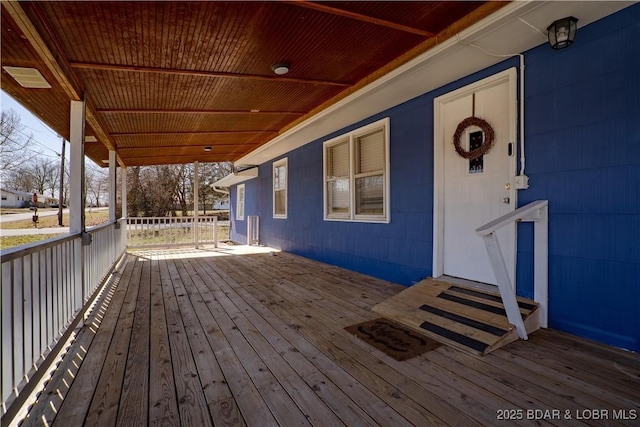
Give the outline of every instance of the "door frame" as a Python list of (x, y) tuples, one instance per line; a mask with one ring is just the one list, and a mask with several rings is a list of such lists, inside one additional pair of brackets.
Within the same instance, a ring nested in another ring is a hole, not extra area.
[[(513, 181), (516, 173), (517, 154), (517, 69), (513, 67), (455, 90), (434, 98), (434, 187), (433, 210), (434, 214), (433, 223), (433, 253), (432, 276), (436, 278), (444, 274), (444, 193), (445, 173), (444, 162), (445, 144), (443, 143), (444, 121), (443, 106), (449, 102), (468, 96), (475, 92), (507, 82), (509, 93), (509, 141), (513, 143), (514, 150), (513, 159), (510, 163), (510, 174), (511, 178), (510, 195), (514, 208), (517, 207), (517, 192)], [(513, 248), (513, 274), (512, 281), (515, 287), (517, 244), (517, 228), (515, 226)]]

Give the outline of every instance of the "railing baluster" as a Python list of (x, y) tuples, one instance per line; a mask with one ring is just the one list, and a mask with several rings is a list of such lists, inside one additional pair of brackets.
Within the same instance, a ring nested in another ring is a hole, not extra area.
[(13, 358), (12, 375), (14, 384), (19, 384), (22, 379), (22, 373), (24, 368), (22, 365), (23, 359), (24, 337), (23, 331), (24, 321), (22, 308), (23, 304), (23, 290), (22, 286), (23, 280), (23, 260), (21, 258), (14, 261), (14, 274), (12, 286), (13, 290), (12, 295), (11, 308), (13, 320), (12, 341), (17, 344), (13, 349), (12, 360)]
[[(12, 300), (13, 280), (13, 267), (14, 261), (2, 262), (2, 281), (3, 285), (0, 290), (0, 315), (2, 319), (0, 334), (1, 342), (6, 343), (12, 342), (13, 316), (11, 305)], [(0, 380), (1, 380), (0, 392), (1, 402), (3, 403), (11, 396), (13, 382), (12, 379), (12, 354), (13, 350), (11, 346), (3, 344), (1, 352)]]
[(36, 364), (39, 358), (41, 351), (41, 327), (42, 317), (40, 307), (40, 299), (41, 295), (40, 286), (40, 277), (39, 270), (40, 272), (39, 253), (29, 254), (31, 258), (32, 266), (32, 273), (31, 284), (33, 302), (32, 300), (33, 328), (33, 363)]
[(23, 258), (23, 280), (22, 284), (23, 294), (22, 304), (23, 318), (23, 337), (24, 341), (23, 364), (23, 368), (25, 373), (29, 371), (33, 363), (33, 338), (32, 293), (31, 256), (29, 254)]

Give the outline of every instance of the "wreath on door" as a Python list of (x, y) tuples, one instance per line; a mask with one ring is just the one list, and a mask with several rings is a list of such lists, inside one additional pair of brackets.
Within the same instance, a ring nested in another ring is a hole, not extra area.
[[(489, 152), (494, 145), (495, 133), (493, 129), (489, 123), (482, 119), (477, 117), (472, 116), (465, 119), (459, 123), (453, 136), (453, 142), (457, 154), (466, 159), (473, 160), (478, 158)], [(472, 126), (476, 126), (480, 128), (484, 135), (484, 139), (482, 145), (476, 149), (467, 152), (461, 145), (461, 138), (465, 130)]]

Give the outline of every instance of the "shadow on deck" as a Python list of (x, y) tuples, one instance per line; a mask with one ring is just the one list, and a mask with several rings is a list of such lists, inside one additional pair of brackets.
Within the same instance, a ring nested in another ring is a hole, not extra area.
[(117, 268), (84, 327), (79, 329), (65, 356), (22, 425), (98, 426), (109, 425), (180, 425), (185, 426), (232, 425), (271, 426), (450, 425), (539, 424), (566, 425), (568, 420), (597, 425), (637, 424), (640, 417), (640, 356), (549, 330), (536, 331), (528, 341), (518, 341), (482, 357), (445, 346), (400, 363), (348, 334), (343, 327), (378, 317), (370, 308), (401, 291), (404, 287), (286, 253), (262, 249), (260, 254), (241, 246), (215, 250), (175, 250), (139, 251), (128, 254)]

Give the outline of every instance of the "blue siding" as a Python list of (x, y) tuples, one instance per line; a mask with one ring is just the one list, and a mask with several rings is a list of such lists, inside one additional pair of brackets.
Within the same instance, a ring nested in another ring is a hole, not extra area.
[[(530, 188), (519, 192), (519, 205), (538, 199), (548, 199), (550, 203), (550, 327), (640, 352), (640, 153), (640, 5), (635, 5), (579, 30), (576, 41), (569, 49), (554, 51), (544, 44), (526, 53), (526, 157)], [(260, 166), (259, 178), (246, 182), (245, 215), (258, 214), (261, 222), (261, 240), (264, 244), (403, 284), (409, 285), (431, 274), (433, 235), (433, 98), (518, 64), (517, 59), (510, 59), (360, 122), (287, 154), (289, 171), (288, 220), (272, 219), (272, 162)], [(390, 117), (391, 142), (390, 146), (391, 224), (372, 224), (323, 221), (322, 143), (326, 140), (384, 117)], [(532, 262), (533, 226), (521, 223), (518, 227), (518, 294), (532, 296)], [(233, 240), (246, 241), (246, 222), (234, 221)], [(236, 206), (232, 190), (232, 207)]]
[[(531, 184), (530, 189), (519, 193), (519, 204), (542, 198), (550, 199), (549, 321), (551, 327), (640, 352), (640, 73), (640, 7), (636, 5), (579, 30), (575, 43), (567, 50), (555, 51), (541, 47), (526, 53), (526, 141), (527, 171)], [(532, 291), (532, 228), (520, 225), (518, 237), (518, 289), (520, 294), (531, 295)]]

